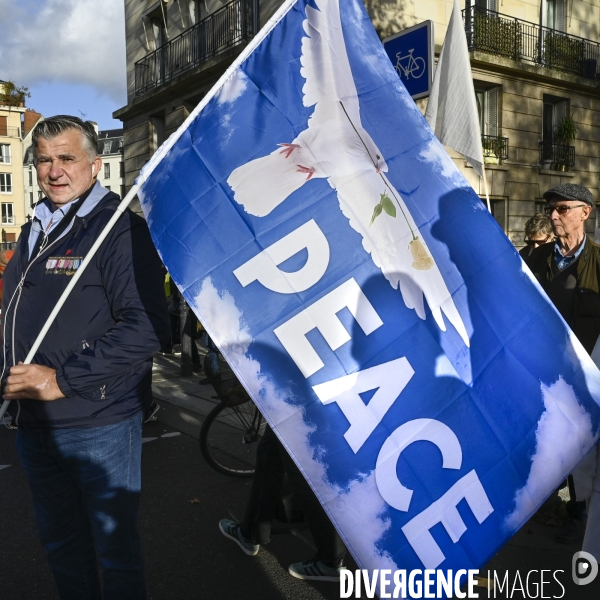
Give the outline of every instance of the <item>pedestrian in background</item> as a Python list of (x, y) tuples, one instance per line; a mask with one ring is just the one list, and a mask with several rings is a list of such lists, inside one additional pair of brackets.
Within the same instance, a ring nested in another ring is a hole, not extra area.
[(527, 245), (518, 252), (524, 260), (529, 257), (535, 248), (543, 244), (549, 243), (554, 240), (554, 233), (551, 220), (546, 214), (541, 213), (537, 213), (528, 220), (525, 225), (525, 237), (524, 242)]
[(219, 529), (224, 536), (236, 543), (245, 554), (254, 556), (259, 552), (260, 546), (270, 542), (272, 525), (280, 499), (285, 475), (287, 474), (301, 506), (307, 524), (316, 546), (317, 553), (313, 558), (303, 562), (290, 564), (288, 571), (293, 577), (304, 580), (338, 582), (344, 567), (344, 560), (347, 550), (345, 545), (307, 481), (271, 428), (267, 426), (257, 448), (256, 469), (246, 505), (244, 519), (240, 522), (229, 519), (222, 519), (219, 523)]
[[(564, 184), (546, 191), (544, 198), (548, 203), (545, 211), (551, 221), (556, 241), (552, 244), (544, 244), (533, 250), (526, 262), (554, 305), (571, 328), (587, 352), (591, 354), (600, 334), (600, 246), (585, 234), (585, 222), (589, 217), (594, 206), (591, 192), (583, 186), (574, 184)], [(572, 543), (580, 539), (585, 528), (583, 549), (600, 560), (600, 473), (596, 472), (596, 447), (573, 473), (573, 483), (570, 487), (571, 498), (567, 504), (568, 519), (564, 527), (556, 536), (556, 540), (562, 543)], [(588, 521), (585, 527), (586, 501), (588, 505)]]

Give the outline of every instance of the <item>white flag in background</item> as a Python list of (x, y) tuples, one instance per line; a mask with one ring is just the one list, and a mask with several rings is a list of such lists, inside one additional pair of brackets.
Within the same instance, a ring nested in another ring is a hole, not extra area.
[(482, 178), (483, 156), (479, 121), (475, 94), (473, 84), (467, 43), (458, 0), (454, 0), (454, 6), (446, 36), (438, 62), (426, 112), (426, 118), (430, 126), (441, 143), (461, 153)]

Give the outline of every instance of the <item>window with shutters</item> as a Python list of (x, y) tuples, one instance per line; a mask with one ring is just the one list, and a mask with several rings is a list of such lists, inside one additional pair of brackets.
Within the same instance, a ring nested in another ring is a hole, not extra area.
[(558, 126), (564, 117), (568, 115), (568, 101), (567, 99), (546, 95), (544, 95), (543, 114), (543, 125), (542, 138), (545, 143), (555, 143), (555, 133)]
[(0, 144), (0, 163), (9, 164), (11, 163), (11, 148), (10, 144)]
[(561, 140), (557, 134), (557, 130), (563, 118), (569, 116), (569, 103), (568, 99), (558, 97), (544, 94), (543, 99), (542, 140), (540, 143), (540, 158), (543, 168), (551, 168), (555, 169), (561, 164), (568, 164), (572, 167), (575, 159), (574, 147), (567, 145)]
[(12, 174), (8, 173), (0, 173), (0, 193), (12, 193), (13, 189), (12, 188)]
[(542, 25), (560, 32), (566, 32), (566, 0), (542, 0)]
[(476, 85), (475, 89), (476, 93), (477, 105), (480, 124), (481, 134), (484, 135), (497, 137), (499, 135), (498, 118), (498, 110), (500, 87), (498, 86), (484, 88)]
[(150, 135), (150, 145), (151, 153), (155, 153), (165, 140), (166, 138), (166, 133), (165, 118), (164, 114), (151, 115), (149, 123)]
[(507, 199), (490, 199), (490, 204), (491, 212), (494, 217), (504, 232), (507, 230)]
[(475, 89), (484, 158), (487, 164), (498, 164), (503, 160), (508, 159), (508, 139), (501, 136), (499, 117), (500, 110), (499, 110), (501, 87), (475, 83)]
[(496, 11), (496, 0), (470, 0), (470, 5), (475, 7), (479, 9), (482, 9), (490, 11)]
[(13, 208), (13, 203), (1, 203), (2, 225), (14, 225), (15, 222)]

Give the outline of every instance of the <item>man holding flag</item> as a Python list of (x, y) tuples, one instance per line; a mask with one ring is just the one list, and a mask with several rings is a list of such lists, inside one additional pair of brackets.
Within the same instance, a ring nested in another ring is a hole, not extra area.
[[(15, 254), (4, 273), (3, 320), (5, 366), (3, 399), (16, 403), (17, 448), (31, 487), (40, 538), (45, 550), (62, 600), (82, 599), (145, 599), (142, 556), (137, 524), (141, 476), (141, 427), (144, 411), (150, 408), (152, 356), (169, 343), (169, 324), (160, 263), (144, 221), (129, 210), (119, 219), (48, 331), (30, 364), (22, 364), (59, 298), (118, 205), (119, 198), (96, 180), (102, 161), (97, 155), (97, 137), (92, 124), (70, 116), (56, 116), (38, 123), (33, 133), (34, 158), (39, 184), (46, 196), (36, 207), (33, 220), (24, 226)], [(103, 569), (103, 593), (98, 576), (98, 558)]]

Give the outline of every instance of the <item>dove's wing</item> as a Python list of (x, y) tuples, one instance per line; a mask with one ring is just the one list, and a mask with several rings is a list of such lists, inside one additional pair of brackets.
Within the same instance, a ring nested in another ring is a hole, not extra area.
[[(304, 29), (308, 37), (302, 37), (301, 76), (307, 80), (303, 87), (303, 100), (305, 107), (317, 105), (316, 112), (327, 104), (343, 102), (353, 104), (351, 118), (358, 118), (358, 104), (357, 93), (348, 58), (340, 17), (339, 0), (319, 0), (319, 10), (309, 6), (305, 7), (307, 18), (304, 22)], [(312, 118), (317, 118), (316, 113)]]
[(304, 26), (307, 37), (302, 37), (301, 74), (306, 80), (303, 89), (303, 102), (305, 106), (316, 106), (308, 122), (308, 131), (314, 132), (306, 141), (320, 170), (329, 176), (331, 184), (335, 187), (337, 179), (356, 175), (364, 170), (388, 170), (379, 150), (369, 134), (362, 126), (358, 96), (349, 61), (341, 24), (339, 0), (318, 0), (318, 9), (307, 5)]
[[(425, 305), (426, 301), (438, 326), (443, 331), (447, 330), (443, 314), (454, 327), (468, 348), (470, 343), (466, 328), (438, 266), (433, 259), (427, 261), (427, 269), (418, 264), (411, 249), (413, 242), (413, 235), (419, 238), (418, 243), (430, 258), (431, 254), (408, 209), (402, 198), (383, 174), (367, 173), (356, 179), (336, 185), (341, 210), (349, 220), (351, 227), (361, 234), (364, 249), (371, 254), (373, 260), (394, 288), (399, 288), (406, 306), (414, 310), (422, 320), (426, 318)], [(374, 209), (380, 200), (380, 195), (384, 189), (393, 202), (396, 209), (396, 217), (383, 213), (371, 223)]]
[[(394, 288), (399, 287), (406, 305), (424, 319), (426, 301), (439, 328), (445, 332), (444, 313), (468, 347), (469, 339), (465, 326), (438, 267), (433, 260), (427, 261), (428, 269), (416, 268), (411, 246), (414, 236), (418, 237), (421, 250), (429, 256), (426, 245), (401, 197), (382, 173), (387, 167), (377, 146), (361, 123), (359, 101), (349, 62), (340, 19), (339, 0), (317, 0), (320, 10), (307, 6), (304, 27), (307, 36), (302, 41), (301, 74), (306, 80), (303, 90), (305, 106), (317, 105), (309, 121), (309, 129), (323, 126), (323, 137), (329, 140), (329, 156), (336, 150), (335, 163), (327, 168), (330, 184), (336, 189), (342, 211), (349, 218), (350, 224), (363, 237), (363, 246)], [(374, 209), (384, 193), (393, 196), (397, 213), (395, 218), (384, 213), (370, 225)], [(318, 143), (321, 138), (316, 138), (311, 150), (320, 163), (324, 162)]]
[(305, 106), (317, 105), (305, 130), (288, 146), (289, 152), (278, 148), (269, 155), (252, 161), (235, 169), (227, 180), (234, 192), (235, 200), (243, 206), (248, 213), (258, 216), (265, 216), (311, 178), (345, 176), (375, 167), (386, 169), (373, 142), (360, 123), (358, 98), (349, 63), (341, 26), (338, 0), (319, 0), (320, 10), (307, 5), (307, 18), (304, 22), (304, 28), (308, 36), (302, 39), (301, 74), (306, 80), (303, 90)]
[(292, 193), (301, 187), (307, 180), (309, 173), (299, 168), (298, 163), (303, 164), (302, 157), (295, 161), (293, 155), (301, 152), (301, 148), (294, 149), (290, 157), (285, 148), (279, 148), (268, 155), (251, 161), (235, 169), (227, 180), (234, 192), (234, 198), (250, 214), (261, 217), (266, 216)]

